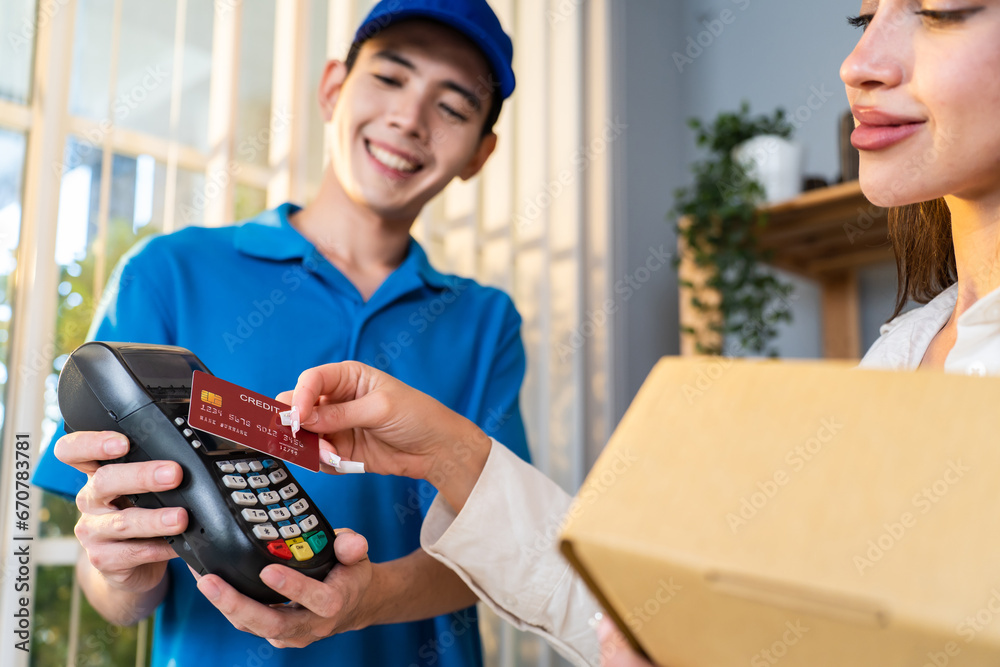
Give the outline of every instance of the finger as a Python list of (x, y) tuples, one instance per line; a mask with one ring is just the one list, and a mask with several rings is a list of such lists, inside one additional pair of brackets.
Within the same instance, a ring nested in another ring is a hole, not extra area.
[(178, 556), (165, 540), (157, 539), (129, 540), (118, 542), (108, 542), (91, 545), (86, 552), (92, 566), (106, 576), (121, 573), (125, 577), (132, 576), (138, 567), (171, 560)]
[(169, 508), (155, 509), (131, 508), (97, 515), (89, 515), (78, 523), (76, 532), (81, 541), (93, 541), (116, 542), (127, 540), (170, 536), (182, 533), (188, 525), (187, 512), (182, 508)]
[(97, 462), (115, 459), (127, 453), (129, 448), (129, 440), (122, 434), (108, 431), (102, 432), (90, 432), (82, 431), (68, 434), (62, 437), (55, 443), (53, 451), (57, 459), (86, 473), (90, 474), (97, 470), (99, 466)]
[(302, 426), (316, 433), (335, 433), (352, 429), (376, 428), (384, 425), (389, 421), (390, 407), (387, 397), (383, 393), (375, 392), (356, 398), (347, 399), (343, 402), (336, 402), (313, 406), (310, 416), (302, 420)]
[[(264, 583), (277, 592), (315, 614), (327, 618), (334, 616), (344, 605), (343, 594), (335, 587), (325, 581), (321, 582), (280, 564), (270, 564), (261, 571), (260, 578)], [(265, 635), (270, 637), (275, 635)]]
[(601, 644), (601, 651), (602, 667), (653, 667), (650, 663), (637, 654), (631, 647), (624, 636), (609, 617), (605, 616), (598, 625), (597, 632), (598, 638)]
[(295, 611), (283, 607), (275, 608), (264, 605), (241, 594), (217, 575), (209, 574), (198, 579), (197, 587), (208, 600), (238, 629), (263, 637), (280, 639), (286, 636), (287, 622), (283, 617)]
[(339, 529), (335, 531), (336, 536), (334, 540), (334, 550), (338, 561), (345, 565), (352, 565), (362, 561), (368, 558), (368, 543), (365, 537), (349, 529)]
[(300, 374), (290, 403), (297, 407), (303, 420), (303, 426), (311, 427), (317, 419), (311, 415), (321, 396), (337, 403), (357, 399), (366, 374), (374, 377), (377, 371), (357, 362), (340, 362), (341, 363), (328, 364), (309, 369)]
[(320, 467), (321, 472), (332, 475), (342, 475), (343, 473), (333, 466), (322, 463), (321, 462)]
[(183, 479), (183, 473), (178, 463), (171, 461), (143, 461), (145, 462), (113, 464), (105, 465), (96, 470), (77, 498), (77, 503), (82, 512), (111, 508), (114, 499), (124, 495), (163, 491), (177, 487)]
[(337, 448), (331, 442), (326, 439), (321, 437), (319, 439), (320, 459), (322, 468), (328, 468), (327, 472), (333, 471), (336, 475), (340, 473), (333, 467), (343, 458)]

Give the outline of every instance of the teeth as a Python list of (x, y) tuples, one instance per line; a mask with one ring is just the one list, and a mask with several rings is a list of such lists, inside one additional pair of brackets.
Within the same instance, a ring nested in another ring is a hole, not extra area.
[(406, 173), (416, 172), (419, 166), (394, 154), (369, 143), (368, 146), (369, 153), (379, 162), (389, 168)]

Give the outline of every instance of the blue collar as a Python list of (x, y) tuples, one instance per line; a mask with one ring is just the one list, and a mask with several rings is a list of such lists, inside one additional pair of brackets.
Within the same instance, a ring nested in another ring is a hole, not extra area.
[[(250, 256), (277, 261), (313, 258), (326, 261), (312, 243), (290, 224), (289, 216), (300, 210), (299, 206), (286, 202), (274, 209), (265, 211), (240, 225), (235, 232), (234, 244), (238, 251)], [(440, 273), (430, 263), (425, 252), (419, 243), (411, 238), (406, 258), (394, 273), (416, 274), (426, 286), (444, 290), (454, 284), (456, 278)]]

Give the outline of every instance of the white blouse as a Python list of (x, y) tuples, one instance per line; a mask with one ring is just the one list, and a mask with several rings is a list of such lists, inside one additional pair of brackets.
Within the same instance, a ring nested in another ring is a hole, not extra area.
[[(951, 286), (925, 305), (903, 314), (881, 327), (880, 336), (860, 362), (860, 368), (880, 368), (898, 370), (913, 370), (917, 368), (935, 335), (944, 327), (951, 315), (957, 302), (958, 284)], [(945, 372), (975, 375), (1000, 375), (1000, 288), (981, 298), (958, 318), (956, 343), (945, 360)]]

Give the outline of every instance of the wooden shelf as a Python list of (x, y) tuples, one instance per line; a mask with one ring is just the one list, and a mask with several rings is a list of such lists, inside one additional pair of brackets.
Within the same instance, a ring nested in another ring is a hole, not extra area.
[(768, 223), (759, 236), (760, 246), (773, 252), (772, 264), (800, 275), (821, 280), (823, 275), (865, 265), (894, 260), (888, 237), (887, 210), (871, 204), (864, 196), (857, 180), (805, 193), (794, 199), (767, 207)]
[[(857, 180), (805, 193), (793, 199), (768, 206), (764, 210), (768, 215), (767, 225), (759, 231), (758, 240), (761, 248), (772, 251), (771, 265), (817, 281), (822, 289), (823, 349), (825, 358), (860, 358), (860, 323), (857, 269), (862, 266), (894, 260), (888, 236), (887, 210), (873, 205), (865, 198)], [(719, 320), (714, 314), (696, 311), (690, 307), (690, 291), (682, 286), (680, 297), (682, 326), (706, 333), (711, 322)], [(707, 277), (706, 271), (696, 266), (681, 243), (680, 282), (703, 286)], [(695, 337), (681, 332), (681, 354), (693, 354)], [(714, 296), (702, 286), (697, 292), (704, 302), (712, 304)]]

